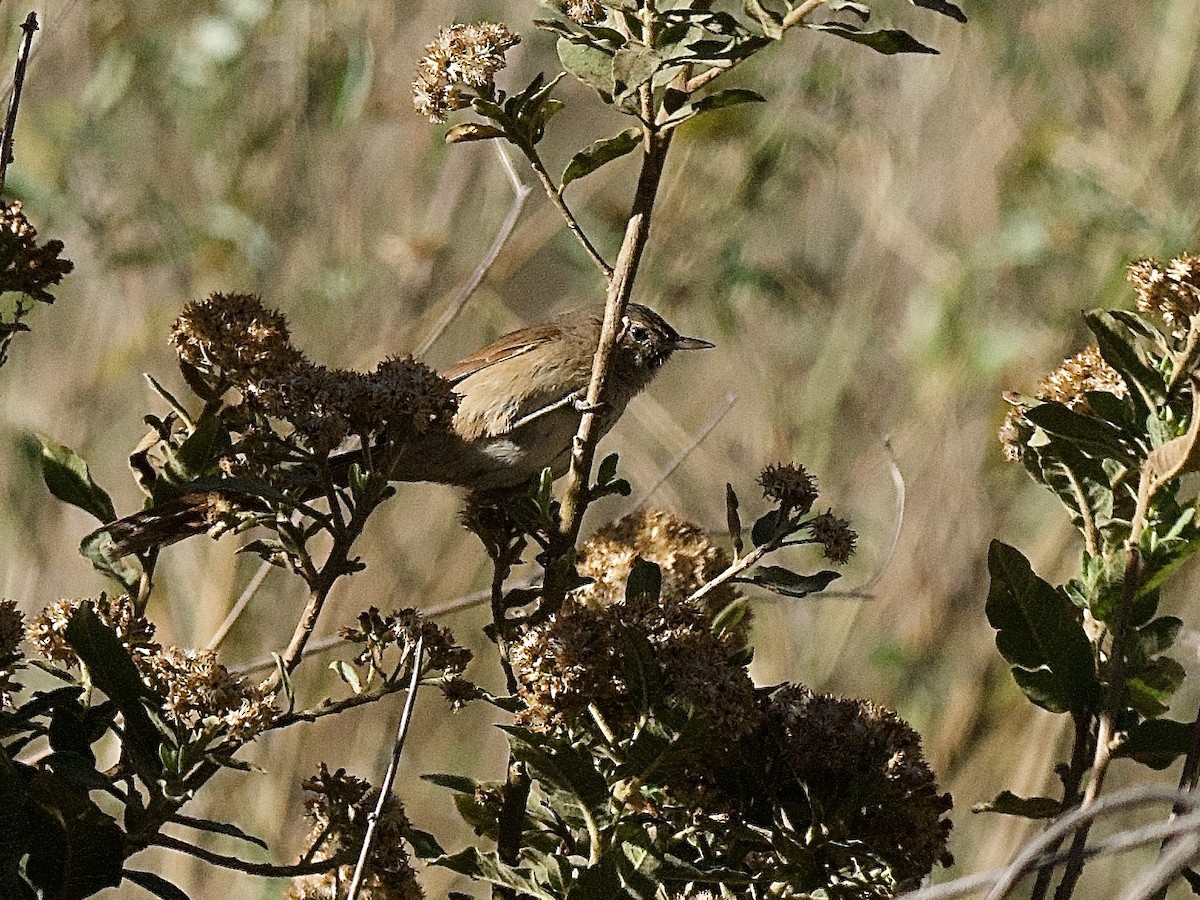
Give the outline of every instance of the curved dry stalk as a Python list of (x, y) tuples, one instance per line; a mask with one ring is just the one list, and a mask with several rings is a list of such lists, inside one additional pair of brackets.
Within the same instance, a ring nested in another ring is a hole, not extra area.
[(486, 276), (512, 234), (532, 188), (521, 180), (506, 150), (500, 142), (492, 142), (496, 148), (503, 169), (514, 192), (513, 202), (494, 239), (486, 254), (467, 281), (461, 288), (431, 329), (429, 333), (413, 352), (415, 357), (423, 357), (460, 313)]
[[(1084, 853), (1090, 859), (1113, 855), (1179, 835), (1194, 832), (1200, 825), (1200, 813), (1192, 813), (1173, 822), (1159, 822), (1120, 832), (1088, 848)], [(1008, 866), (962, 877), (901, 895), (904, 900), (945, 900), (973, 895), (995, 885), (1008, 871)], [(1070, 851), (1044, 853), (1033, 860), (1032, 868), (1044, 868), (1058, 865), (1068, 860)]]
[(884, 437), (882, 442), (885, 456), (895, 491), (895, 505), (890, 544), (887, 552), (873, 574), (863, 584), (856, 588), (841, 590), (827, 590), (811, 595), (811, 598), (862, 599), (874, 599), (872, 591), (882, 578), (895, 554), (901, 534), (906, 508), (906, 483), (896, 460), (889, 437)]
[[(1106, 814), (1149, 803), (1160, 802), (1183, 803), (1193, 810), (1200, 805), (1200, 799), (1192, 794), (1172, 789), (1147, 786), (1116, 793), (1096, 800), (1091, 805), (1078, 808), (1063, 816), (1025, 847), (1002, 873), (986, 900), (999, 900), (1007, 896), (1020, 878), (1037, 867), (1037, 860), (1056, 842), (1071, 834), (1085, 833), (1093, 821)], [(1073, 846), (1068, 852), (1069, 859), (1083, 851)]]
[(274, 565), (264, 561), (252, 577), (243, 592), (230, 610), (226, 617), (205, 646), (205, 649), (214, 651), (218, 649), (231, 629), (257, 592)]

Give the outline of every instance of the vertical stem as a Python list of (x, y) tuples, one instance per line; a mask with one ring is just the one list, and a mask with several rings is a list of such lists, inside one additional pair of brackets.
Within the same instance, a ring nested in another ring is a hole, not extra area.
[(572, 547), (577, 540), (585, 507), (585, 497), (597, 440), (597, 414), (603, 403), (604, 391), (610, 371), (613, 352), (631, 295), (635, 278), (648, 237), (653, 209), (671, 139), (670, 133), (662, 134), (648, 129), (643, 150), (642, 166), (624, 238), (607, 291), (605, 315), (586, 397), (586, 406), (572, 448), (571, 463), (563, 496), (561, 548)]
[[(1115, 609), (1111, 629), (1111, 640), (1105, 674), (1107, 685), (1103, 707), (1099, 716), (1091, 775), (1081, 802), (1081, 808), (1085, 809), (1094, 803), (1101, 792), (1112, 757), (1112, 742), (1116, 733), (1116, 718), (1124, 698), (1124, 645), (1131, 609), (1141, 583), (1142, 569), (1140, 538), (1144, 528), (1151, 495), (1154, 489), (1151, 473), (1144, 468), (1140, 476), (1137, 503), (1124, 549), (1127, 557), (1121, 596)], [(1076, 833), (1072, 842), (1070, 856), (1061, 881), (1055, 893), (1055, 900), (1070, 900), (1085, 863), (1084, 850), (1090, 828), (1085, 824)]]
[(21, 26), (24, 35), (15, 68), (12, 94), (9, 102), (0, 149), (0, 197), (4, 191), (7, 168), (13, 158), (13, 135), (33, 34), (39, 29), (36, 13), (31, 11)]

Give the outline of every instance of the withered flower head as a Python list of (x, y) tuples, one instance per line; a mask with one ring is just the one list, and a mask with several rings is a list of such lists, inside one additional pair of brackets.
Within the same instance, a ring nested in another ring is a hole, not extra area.
[[(346, 773), (343, 768), (331, 773), (322, 762), (315, 777), (303, 781), (303, 788), (313, 795), (306, 800), (307, 816), (313, 824), (308, 839), (314, 846), (313, 858), (319, 861), (361, 848), (365, 835), (368, 817), (378, 803), (379, 793), (369, 782)], [(404, 843), (412, 834), (402, 801), (391, 795), (385, 802), (377, 827), (371, 854), (359, 896), (368, 900), (420, 900), (424, 895), (416, 879)], [(354, 864), (348, 864), (326, 873), (296, 878), (286, 894), (288, 900), (341, 900), (354, 873)]]
[(127, 595), (110, 596), (102, 592), (98, 598), (64, 598), (50, 605), (26, 626), (26, 638), (41, 655), (51, 660), (77, 665), (79, 660), (73, 648), (66, 642), (65, 633), (73, 615), (85, 603), (90, 603), (100, 621), (114, 630), (122, 644), (137, 658), (158, 650), (160, 646), (153, 641), (155, 629), (153, 624), (137, 611), (131, 598)]
[(164, 648), (154, 640), (154, 625), (136, 610), (132, 600), (126, 595), (112, 596), (102, 594), (96, 599), (63, 599), (49, 606), (26, 627), (26, 638), (45, 658), (73, 665), (80, 663), (78, 657), (64, 636), (72, 617), (84, 603), (90, 604), (100, 621), (112, 629), (131, 657), (143, 682), (161, 699), (164, 716), (176, 726), (184, 729), (218, 731), (240, 741), (248, 740), (270, 723), (276, 713), (269, 697), (239, 676), (234, 676), (218, 662), (214, 651)]
[(16, 607), (15, 601), (0, 598), (0, 708), (12, 705), (12, 694), (20, 690), (22, 686), (13, 680), (17, 670), (22, 667), (21, 662), (23, 655), (18, 648), (24, 636), (23, 615)]
[(846, 520), (827, 512), (814, 517), (808, 524), (815, 542), (823, 546), (825, 557), (838, 564), (845, 564), (855, 550), (857, 535)]
[(458, 24), (441, 29), (436, 39), (425, 47), (425, 54), (419, 62), (417, 76), (413, 83), (414, 107), (434, 123), (444, 122), (450, 112), (467, 107), (471, 101), (461, 88), (490, 95), (493, 91), (495, 74), (506, 65), (505, 53), (519, 42), (521, 38), (501, 23), (482, 22), (471, 24)]
[(1164, 268), (1158, 261), (1149, 258), (1137, 261), (1128, 266), (1127, 279), (1137, 293), (1138, 310), (1160, 314), (1176, 339), (1183, 339), (1189, 330), (1192, 320), (1200, 309), (1200, 258), (1185, 253)]
[(768, 465), (760, 475), (759, 482), (763, 488), (765, 497), (778, 503), (803, 515), (809, 511), (818, 496), (815, 478), (801, 465), (792, 463)]
[(597, 24), (605, 19), (606, 13), (603, 6), (596, 0), (569, 0), (566, 6), (566, 13), (569, 18), (580, 24), (586, 25)]
[[(1057, 369), (1042, 378), (1035, 396), (1039, 400), (1057, 402), (1072, 410), (1086, 415), (1092, 413), (1086, 395), (1090, 392), (1110, 393), (1117, 397), (1126, 397), (1129, 392), (1123, 378), (1102, 356), (1098, 347), (1093, 345), (1064, 360)], [(1006, 459), (1010, 461), (1019, 460), (1032, 429), (1024, 414), (1027, 403), (1019, 394), (1005, 393), (1005, 399), (1013, 404), (997, 434)]]
[(449, 704), (452, 711), (457, 712), (471, 702), (482, 698), (486, 695), (484, 691), (472, 682), (459, 676), (455, 676), (442, 682), (439, 686), (444, 698)]
[(163, 699), (163, 709), (169, 719), (180, 728), (220, 730), (236, 740), (248, 740), (268, 726), (276, 714), (269, 697), (242, 677), (233, 675), (217, 660), (215, 651), (170, 648), (146, 656), (141, 667), (144, 681)]
[(425, 669), (440, 671), (448, 679), (456, 678), (464, 672), (472, 657), (471, 650), (456, 644), (452, 630), (425, 620), (415, 608), (398, 609), (385, 616), (377, 607), (372, 607), (358, 615), (359, 627), (343, 627), (339, 634), (345, 641), (364, 645), (354, 662), (360, 665), (374, 663), (380, 670), (384, 653), (391, 647), (397, 648), (404, 655), (412, 652), (420, 635), (424, 640)]
[(265, 307), (257, 296), (250, 294), (231, 294), (213, 293), (203, 300), (186, 303), (173, 327), (169, 338), (181, 361), (217, 378), (222, 386), (234, 385), (252, 391), (259, 382), (286, 378), (303, 359), (302, 354), (292, 346), (286, 320), (278, 311)]
[[(771, 727), (779, 736), (782, 767), (821, 810), (821, 823), (832, 830), (832, 839), (854, 840), (885, 859), (897, 879), (923, 877), (937, 862), (948, 866), (952, 860), (946, 848), (952, 822), (941, 818), (952, 806), (950, 795), (940, 793), (934, 776), (923, 757), (919, 734), (891, 711), (867, 701), (819, 695), (800, 685), (788, 685), (777, 691), (766, 706)], [(775, 787), (786, 795), (790, 786), (781, 782)]]
[(51, 285), (57, 285), (73, 268), (73, 262), (59, 257), (65, 245), (59, 240), (51, 240), (39, 246), (37, 242), (37, 232), (22, 211), (22, 204), (18, 201), (0, 205), (0, 292), (18, 292), (43, 302), (52, 302), (55, 297), (45, 289)]
[[(713, 634), (713, 617), (739, 595), (727, 585), (698, 601), (689, 601), (691, 593), (729, 565), (727, 556), (698, 528), (661, 511), (643, 511), (604, 528), (580, 549), (579, 573), (595, 580), (572, 593), (558, 613), (531, 629), (510, 649), (525, 706), (517, 718), (533, 727), (550, 728), (573, 717), (593, 703), (615, 727), (623, 726), (638, 716), (624, 678), (625, 632), (633, 629), (650, 642), (663, 675), (669, 701), (690, 704), (711, 716), (719, 729), (731, 736), (745, 733), (758, 722), (753, 701), (753, 685), (744, 667), (731, 662), (731, 656), (745, 645), (748, 621), (718, 635)], [(633, 560), (637, 556), (661, 566), (663, 588), (657, 601), (626, 602), (625, 587)]]
[(1121, 375), (1106, 362), (1096, 346), (1091, 346), (1067, 359), (1055, 370), (1042, 379), (1037, 394), (1038, 399), (1059, 402), (1073, 410), (1088, 414), (1086, 392), (1107, 392), (1119, 397), (1128, 396), (1128, 389)]

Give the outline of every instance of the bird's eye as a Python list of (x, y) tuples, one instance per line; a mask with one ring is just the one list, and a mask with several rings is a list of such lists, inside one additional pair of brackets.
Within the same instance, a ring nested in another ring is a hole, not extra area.
[(636, 322), (629, 325), (629, 335), (635, 341), (641, 344), (647, 343), (650, 336), (649, 330), (644, 326)]

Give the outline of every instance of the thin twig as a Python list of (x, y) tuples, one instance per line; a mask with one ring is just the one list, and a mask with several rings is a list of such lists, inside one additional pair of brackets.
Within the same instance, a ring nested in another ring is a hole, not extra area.
[[(688, 94), (692, 94), (706, 86), (717, 78), (734, 68), (749, 56), (715, 65), (688, 79), (683, 89)], [(803, 24), (808, 15), (824, 4), (825, 0), (808, 0), (791, 10), (785, 17), (780, 27), (780, 34), (795, 26)]]
[[(1184, 762), (1179, 780), (1179, 790), (1191, 793), (1196, 790), (1197, 782), (1200, 777), (1200, 711), (1199, 709), (1193, 723), (1191, 741)], [(1172, 808), (1168, 821), (1172, 821), (1186, 813), (1183, 804), (1176, 803)], [(1165, 856), (1171, 845), (1173, 839), (1167, 838), (1163, 843), (1160, 849), (1160, 860)], [(1165, 900), (1166, 894), (1166, 888), (1164, 887), (1154, 895), (1154, 900)]]
[(1188, 831), (1177, 830), (1169, 839), (1170, 843), (1169, 849), (1163, 853), (1155, 864), (1141, 873), (1121, 896), (1118, 900), (1148, 900), (1160, 894), (1165, 894), (1170, 885), (1177, 879), (1183, 870), (1193, 864), (1200, 855), (1200, 836), (1196, 832), (1196, 824)]
[(368, 818), (363, 844), (347, 894), (347, 900), (356, 900), (367, 867), (367, 863), (386, 801), (391, 795), (408, 729), (411, 722), (423, 661), (423, 634), (419, 634), (413, 653), (411, 677), (405, 702), (395, 738), (390, 762), (381, 785), (378, 801)]
[(488, 251), (468, 280), (461, 288), (431, 329), (429, 333), (413, 352), (416, 357), (423, 357), (430, 349), (459, 314), (482, 282), (512, 234), (532, 188), (521, 180), (501, 141), (493, 141), (504, 171), (514, 192), (513, 202)]
[(258, 590), (273, 567), (269, 562), (263, 562), (253, 576), (240, 596), (207, 644), (205, 649), (214, 651), (220, 647), (229, 632)]
[(521, 147), (538, 177), (548, 197), (561, 214), (569, 229), (579, 242), (589, 257), (606, 279), (611, 279), (613, 271), (585, 234), (563, 197), (562, 192), (554, 183), (534, 147)]
[(288, 865), (281, 865), (269, 863), (253, 863), (239, 858), (217, 853), (161, 833), (151, 836), (150, 844), (188, 854), (213, 865), (263, 877), (285, 878), (319, 874), (350, 863), (354, 858), (349, 854), (339, 854), (324, 860)]
[(651, 497), (663, 486), (690, 455), (724, 419), (736, 403), (737, 396), (729, 392), (706, 421), (690, 438), (688, 442), (662, 470), (656, 480), (631, 504), (617, 517), (620, 518), (644, 507)]
[[(1112, 855), (1159, 841), (1164, 838), (1193, 831), (1200, 825), (1200, 813), (1193, 813), (1172, 823), (1159, 822), (1118, 833), (1087, 848), (1085, 852), (1088, 859)], [(966, 876), (901, 895), (904, 900), (943, 900), (975, 894), (994, 885), (1007, 874), (1008, 866)], [(1069, 858), (1070, 851), (1049, 851), (1034, 859), (1030, 868), (1048, 869), (1061, 864)]]
[[(1002, 878), (998, 879), (986, 900), (1002, 900), (1022, 877), (1037, 866), (1037, 861), (1049, 847), (1069, 834), (1088, 829), (1094, 820), (1108, 813), (1154, 802), (1183, 802), (1193, 809), (1200, 804), (1200, 797), (1173, 789), (1144, 786), (1097, 799), (1090, 806), (1078, 808), (1063, 816), (1025, 847), (1005, 870)], [(913, 900), (920, 897), (919, 893), (913, 896)]]
[(13, 79), (13, 88), (7, 112), (2, 139), (0, 143), (0, 196), (3, 196), (8, 165), (13, 161), (13, 136), (33, 35), (39, 28), (36, 13), (31, 10), (21, 26), (24, 35), (16, 63)]
[(827, 590), (810, 595), (811, 599), (873, 599), (872, 590), (881, 580), (895, 554), (901, 535), (906, 506), (906, 485), (892, 448), (889, 437), (884, 437), (882, 443), (886, 460), (895, 490), (895, 500), (891, 539), (887, 553), (868, 580), (856, 588), (837, 590)]

